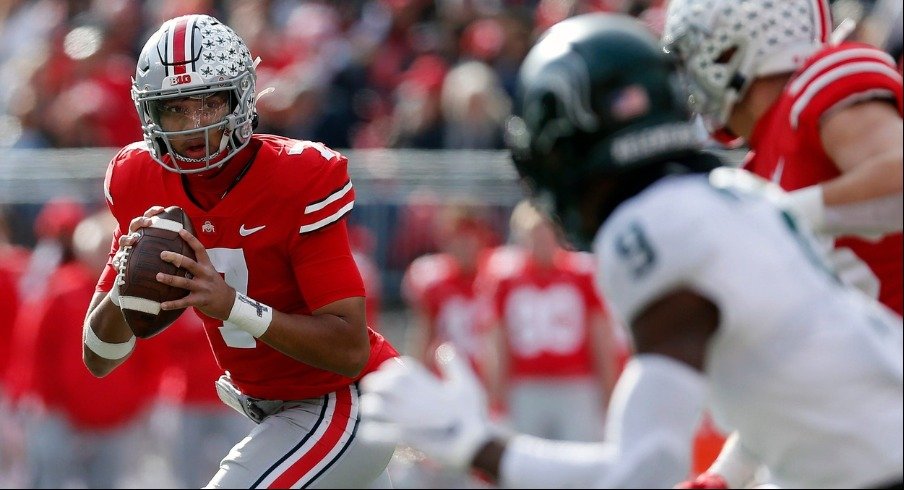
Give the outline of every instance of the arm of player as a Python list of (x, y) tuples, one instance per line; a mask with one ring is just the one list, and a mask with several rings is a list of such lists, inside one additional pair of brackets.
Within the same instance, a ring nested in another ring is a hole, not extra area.
[(836, 234), (882, 234), (901, 230), (904, 213), (904, 204), (902, 204), (904, 145), (902, 118), (894, 106), (883, 101), (872, 101), (853, 105), (826, 115), (820, 127), (820, 135), (824, 149), (843, 175), (821, 184), (801, 189), (790, 194), (792, 206), (803, 214), (816, 230)]
[(192, 273), (191, 279), (159, 273), (156, 278), (161, 282), (188, 290), (189, 294), (181, 300), (161, 303), (161, 308), (165, 310), (194, 307), (206, 315), (235, 324), (282, 353), (312, 366), (350, 377), (357, 376), (365, 366), (370, 354), (370, 347), (365, 318), (365, 297), (352, 297), (338, 300), (314, 310), (311, 315), (288, 314), (273, 309), (238, 292), (228, 284), (212, 263), (203, 244), (185, 229), (179, 233), (195, 252), (197, 261), (173, 252), (162, 252), (161, 258)]
[[(412, 444), (443, 464), (460, 469), (470, 466), (481, 471), (504, 486), (519, 488), (569, 487), (574, 488), (665, 488), (683, 480), (689, 472), (692, 441), (702, 413), (706, 387), (701, 373), (707, 344), (718, 323), (718, 311), (711, 302), (690, 291), (680, 290), (666, 295), (644, 310), (632, 324), (638, 353), (627, 366), (613, 393), (606, 442), (593, 444), (555, 441), (520, 435), (513, 438), (493, 437), (488, 427), (484, 394), (472, 373), (460, 366), (451, 370), (444, 383), (412, 359), (405, 363), (388, 364), (364, 378), (361, 405), (363, 423), (362, 436), (376, 441)], [(443, 371), (455, 366), (439, 355), (437, 361)]]
[(493, 355), (486, 354), (480, 356), (481, 368), (486, 375), (487, 384), (490, 406), (504, 413), (508, 406), (508, 392), (511, 380), (509, 369), (511, 355), (506, 337), (505, 327), (497, 319), (491, 326), (486, 333), (487, 352)]
[[(117, 301), (116, 289), (119, 285), (115, 284), (109, 293), (96, 292), (88, 308), (83, 326), (83, 361), (90, 372), (96, 377), (104, 377), (125, 361), (131, 355), (136, 340), (123, 315)], [(142, 216), (132, 219), (127, 234), (123, 234), (119, 239), (119, 251), (134, 244), (137, 239), (132, 234), (140, 228), (150, 226), (152, 216), (163, 212), (164, 208), (160, 206), (150, 207)], [(119, 259), (114, 258), (114, 266)]]

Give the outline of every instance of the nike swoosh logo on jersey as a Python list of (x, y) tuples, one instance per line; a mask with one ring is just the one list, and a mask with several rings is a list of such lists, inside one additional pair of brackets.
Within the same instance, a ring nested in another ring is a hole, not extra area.
[(267, 226), (265, 225), (264, 225), (248, 229), (246, 229), (243, 223), (240, 227), (239, 234), (244, 237), (246, 237), (263, 229)]

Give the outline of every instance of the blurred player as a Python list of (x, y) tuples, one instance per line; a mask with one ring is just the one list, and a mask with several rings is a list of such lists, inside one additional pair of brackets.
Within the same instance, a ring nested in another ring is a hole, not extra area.
[(168, 20), (150, 37), (138, 60), (132, 93), (146, 140), (123, 148), (109, 164), (104, 189), (108, 205), (118, 221), (110, 262), (101, 276), (85, 320), (84, 364), (97, 376), (104, 376), (125, 362), (137, 343), (120, 313), (119, 283), (125, 249), (135, 244), (134, 231), (151, 225), (164, 206), (178, 205), (188, 213), (198, 236), (181, 233), (195, 251), (197, 260), (166, 252), (162, 258), (191, 272), (191, 280), (159, 273), (158, 281), (190, 291), (184, 299), (158, 305), (164, 311), (192, 306), (201, 316), (218, 365), (227, 372), (216, 384), (221, 400), (260, 424), (228, 453), (208, 486), (226, 488), (390, 485), (385, 468), (394, 448), (364, 444), (357, 438), (359, 378), (396, 353), (393, 347), (365, 324), (365, 291), (349, 247), (345, 217), (354, 205), (354, 190), (347, 172), (347, 158), (321, 144), (255, 133), (256, 69), (245, 43), (232, 29), (207, 15), (188, 15)]
[[(690, 83), (695, 108), (715, 135), (746, 138), (751, 149), (744, 167), (790, 191), (787, 206), (799, 217), (808, 221), (815, 231), (834, 237), (835, 259), (843, 279), (875, 295), (887, 306), (901, 315), (904, 300), (902, 254), (902, 124), (902, 81), (893, 58), (880, 50), (861, 43), (841, 42), (842, 27), (834, 39), (829, 6), (825, 0), (794, 0), (777, 3), (773, 9), (760, 0), (673, 0), (669, 5), (663, 44), (682, 59)], [(732, 450), (742, 451), (733, 440), (710, 473), (728, 473), (729, 484), (736, 486), (752, 477), (754, 468), (732, 462)], [(711, 475), (704, 475), (701, 481), (713, 481)]]
[(555, 224), (526, 199), (514, 207), (510, 220), (510, 228), (515, 250), (506, 250), (491, 257), (484, 269), (483, 291), (490, 306), (493, 341), (489, 350), (493, 356), (485, 356), (497, 368), (486, 371), (492, 373), (490, 395), (506, 410), (511, 427), (520, 432), (553, 439), (585, 441), (601, 440), (606, 401), (615, 383), (617, 358), (619, 354), (612, 325), (594, 288), (593, 277), (594, 262), (591, 255), (561, 248)]
[(636, 353), (618, 381), (610, 406), (606, 441), (600, 444), (556, 442), (523, 435), (494, 436), (486, 418), (485, 397), (468, 369), (451, 349), (437, 352), (447, 380), (438, 379), (413, 359), (390, 363), (362, 381), (366, 391), (362, 404), (365, 437), (409, 443), (453, 467), (476, 466), (509, 487), (621, 488), (669, 488), (689, 473), (691, 441), (705, 406), (722, 428), (736, 430), (750, 452), (769, 467), (777, 485), (792, 488), (861, 488), (903, 484), (904, 374), (901, 318), (834, 276), (808, 228), (780, 205), (782, 191), (743, 170), (720, 168), (718, 159), (697, 149), (697, 139), (676, 84), (676, 69), (643, 26), (628, 18), (594, 14), (568, 19), (548, 30), (521, 66), (517, 115), (508, 125), (514, 163), (540, 203), (546, 202), (580, 243), (594, 242), (600, 288), (613, 312), (630, 326)]
[[(439, 251), (422, 255), (413, 260), (404, 272), (401, 291), (412, 318), (412, 327), (406, 331), (407, 350), (409, 354), (434, 369), (432, 352), (442, 343), (449, 342), (468, 358), (470, 364), (479, 374), (482, 383), (488, 382), (482, 370), (487, 352), (477, 283), (480, 269), (490, 249), (489, 224), (473, 202), (454, 202), (441, 207), (431, 223)], [(398, 485), (410, 488), (478, 488), (486, 485), (469, 475), (462, 475), (401, 452), (393, 467)]]
[(408, 353), (428, 365), (432, 362), (432, 352), (442, 343), (451, 342), (469, 359), (475, 369), (480, 369), (484, 335), (481, 328), (476, 285), (478, 270), (488, 249), (489, 224), (472, 203), (454, 203), (442, 208), (435, 223), (439, 252), (418, 257), (406, 269), (402, 283), (402, 293), (414, 317), (414, 327), (408, 330)]
[(745, 138), (751, 149), (745, 168), (791, 192), (788, 206), (817, 232), (839, 237), (835, 243), (837, 257), (848, 265), (842, 272), (865, 290), (876, 291), (881, 302), (901, 315), (904, 301), (902, 254), (902, 191), (904, 143), (902, 120), (902, 79), (891, 56), (872, 46), (834, 39), (828, 4), (825, 0), (788, 0), (772, 4), (758, 0), (671, 0), (662, 44), (681, 58), (690, 82), (693, 104), (712, 133)]

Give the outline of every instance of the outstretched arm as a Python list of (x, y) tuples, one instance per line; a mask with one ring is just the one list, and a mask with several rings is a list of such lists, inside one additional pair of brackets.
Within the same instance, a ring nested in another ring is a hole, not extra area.
[(446, 381), (438, 379), (413, 359), (407, 359), (402, 363), (388, 363), (364, 379), (362, 400), (363, 436), (378, 441), (411, 444), (446, 465), (462, 469), (470, 467), (480, 470), (504, 486), (598, 488), (625, 486), (664, 487), (683, 480), (689, 472), (692, 440), (702, 412), (706, 384), (701, 374), (707, 342), (718, 326), (718, 310), (711, 302), (691, 291), (680, 290), (666, 295), (644, 310), (632, 324), (637, 352), (618, 382), (610, 407), (610, 417), (606, 441), (598, 444), (552, 441), (521, 435), (510, 438), (494, 436), (486, 417), (486, 397), (473, 375), (456, 356), (438, 356), (437, 362), (445, 373)]

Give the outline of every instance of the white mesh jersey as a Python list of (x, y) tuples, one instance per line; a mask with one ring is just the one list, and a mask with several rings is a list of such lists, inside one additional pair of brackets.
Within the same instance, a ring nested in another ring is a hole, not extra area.
[(738, 430), (744, 445), (771, 469), (776, 485), (792, 488), (864, 487), (902, 478), (902, 378), (902, 318), (858, 292), (841, 286), (823, 263), (815, 241), (770, 201), (736, 185), (718, 186), (702, 175), (666, 178), (621, 206), (602, 228), (594, 246), (600, 264), (599, 285), (611, 308), (627, 324), (650, 304), (677, 287), (689, 287), (713, 301), (720, 310), (720, 325), (708, 348), (705, 373), (709, 388), (709, 407), (719, 425), (726, 431)]

